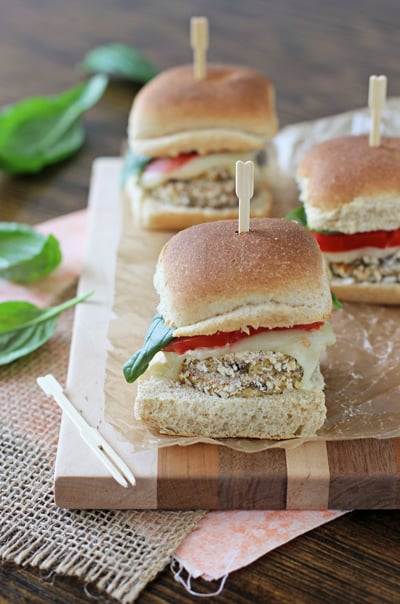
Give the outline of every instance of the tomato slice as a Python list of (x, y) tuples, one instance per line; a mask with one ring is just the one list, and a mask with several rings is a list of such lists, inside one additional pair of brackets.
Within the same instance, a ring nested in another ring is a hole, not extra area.
[(193, 152), (189, 153), (186, 153), (173, 157), (154, 158), (146, 167), (144, 171), (146, 172), (150, 172), (167, 173), (172, 172), (199, 155), (197, 152)]
[(173, 352), (180, 355), (189, 350), (193, 350), (199, 348), (215, 348), (233, 344), (239, 340), (261, 333), (271, 331), (280, 331), (294, 329), (310, 331), (318, 329), (323, 325), (323, 322), (313, 322), (315, 323), (298, 325), (291, 327), (279, 327), (272, 329), (262, 327), (257, 329), (250, 327), (248, 333), (241, 330), (230, 332), (217, 332), (211, 335), (203, 335), (174, 338), (168, 345), (163, 348), (163, 352)]
[(313, 231), (311, 233), (317, 241), (322, 252), (343, 252), (366, 247), (373, 247), (382, 249), (388, 247), (396, 247), (400, 246), (400, 229), (389, 231), (380, 230), (353, 234), (333, 233), (324, 233)]

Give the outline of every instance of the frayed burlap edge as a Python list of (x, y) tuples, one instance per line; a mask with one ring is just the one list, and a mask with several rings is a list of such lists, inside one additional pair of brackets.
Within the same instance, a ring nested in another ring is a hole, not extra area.
[(55, 506), (53, 495), (53, 472), (59, 428), (60, 412), (54, 403), (44, 397), (36, 382), (36, 377), (51, 371), (61, 383), (65, 383), (68, 360), (73, 311), (69, 311), (60, 317), (56, 335), (39, 350), (22, 359), (0, 369), (0, 406), (2, 483), (1, 488), (0, 556), (4, 560), (64, 575), (77, 577), (125, 604), (133, 603), (140, 592), (171, 560), (177, 547), (188, 533), (196, 527), (205, 512), (101, 511), (78, 511), (64, 510)]

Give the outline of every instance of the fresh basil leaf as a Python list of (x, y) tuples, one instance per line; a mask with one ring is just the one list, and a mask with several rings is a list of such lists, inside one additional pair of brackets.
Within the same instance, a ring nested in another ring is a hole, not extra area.
[(144, 341), (143, 347), (133, 355), (130, 358), (123, 366), (123, 371), (126, 381), (132, 383), (145, 372), (148, 367), (150, 362), (155, 355), (159, 351), (172, 341), (174, 329), (166, 325), (162, 316), (157, 313), (153, 318), (151, 325), (146, 334)]
[(124, 187), (130, 175), (140, 175), (144, 170), (147, 165), (152, 161), (152, 157), (147, 157), (141, 156), (134, 154), (132, 150), (128, 149), (125, 154), (121, 174), (120, 184), (122, 189)]
[(296, 222), (305, 228), (312, 231), (324, 234), (335, 234), (339, 233), (338, 231), (324, 230), (318, 230), (312, 229), (308, 226), (306, 213), (303, 205), (300, 205), (292, 211), (288, 213), (285, 217), (286, 220), (291, 220)]
[(285, 219), (289, 221), (294, 221), (301, 225), (302, 226), (308, 229), (307, 219), (305, 211), (303, 205), (300, 205), (285, 216)]
[(332, 290), (331, 292), (332, 302), (333, 306), (337, 309), (341, 309), (343, 308), (343, 304), (339, 301), (336, 295)]
[(158, 73), (158, 69), (137, 50), (130, 46), (119, 43), (113, 43), (101, 46), (95, 48), (86, 54), (80, 66), (83, 71), (88, 72), (100, 73), (119, 78), (130, 80), (139, 83), (144, 84), (152, 78)]
[(79, 149), (84, 142), (84, 131), (80, 122), (81, 115), (96, 103), (102, 95), (107, 85), (108, 79), (102, 75), (96, 75), (86, 82), (55, 96), (29, 98), (4, 108), (0, 112), (0, 170), (13, 174), (34, 173), (40, 171), (43, 167), (66, 158)]
[(61, 262), (62, 256), (58, 240), (52, 235), (46, 235), (39, 232), (27, 225), (9, 222), (0, 222), (0, 278), (21, 283), (28, 283), (51, 273)]
[(28, 302), (20, 301), (11, 301), (0, 303), (0, 365), (5, 365), (37, 349), (54, 335), (58, 316), (64, 311), (89, 297), (94, 292), (89, 292), (81, 296), (69, 300), (57, 306), (48, 308), (40, 308)]

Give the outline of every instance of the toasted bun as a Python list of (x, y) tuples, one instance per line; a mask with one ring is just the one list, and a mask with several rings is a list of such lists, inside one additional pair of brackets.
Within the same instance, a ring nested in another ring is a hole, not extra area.
[[(126, 182), (125, 193), (131, 204), (133, 219), (136, 225), (142, 228), (157, 230), (180, 230), (200, 223), (218, 220), (237, 218), (238, 210), (233, 208), (221, 209), (175, 206), (160, 202), (152, 198), (151, 191), (144, 190), (137, 183), (136, 178), (132, 177)], [(267, 216), (271, 213), (272, 198), (266, 183), (259, 193), (251, 199), (251, 216)]]
[(336, 230), (348, 234), (380, 229), (385, 230), (392, 230), (400, 227), (400, 138), (382, 137), (380, 147), (369, 147), (368, 136), (346, 136), (328, 140), (313, 147), (302, 159), (297, 170), (298, 183), (301, 191), (300, 197), (304, 204), (309, 226), (317, 230)]
[(344, 284), (334, 279), (331, 283), (331, 288), (341, 302), (353, 302), (371, 304), (396, 305), (400, 305), (400, 284), (384, 284), (380, 283), (374, 284), (370, 283)]
[(313, 375), (313, 390), (303, 391), (290, 391), (284, 394), (259, 396), (251, 398), (235, 397), (224, 399), (197, 391), (190, 386), (175, 384), (169, 380), (160, 378), (140, 379), (138, 386), (138, 392), (135, 404), (135, 416), (157, 432), (186, 436), (200, 436), (214, 438), (232, 438), (283, 439), (301, 436), (313, 436), (324, 422), (326, 415), (325, 401), (323, 391), (323, 378), (318, 368)]
[(164, 71), (143, 87), (136, 96), (130, 113), (128, 131), (129, 143), (135, 153), (150, 156), (172, 155), (193, 150), (203, 153), (226, 150), (246, 150), (264, 147), (266, 138), (270, 138), (277, 132), (277, 118), (275, 112), (273, 87), (263, 74), (255, 70), (241, 67), (217, 64), (207, 64), (207, 75), (205, 79), (194, 79), (192, 65), (185, 65)]
[(155, 287), (160, 296), (160, 303), (158, 309), (168, 324), (175, 328), (174, 336), (203, 334), (244, 329), (248, 326), (259, 327), (291, 326), (325, 320), (331, 314), (331, 298), (326, 267), (317, 243), (307, 231), (297, 224), (280, 219), (255, 218), (250, 221), (250, 232), (238, 234), (238, 221), (230, 220), (200, 224), (180, 232), (171, 238), (161, 251), (154, 278)]
[(371, 197), (384, 194), (400, 197), (400, 138), (382, 137), (380, 147), (369, 147), (368, 136), (346, 136), (328, 140), (313, 147), (303, 158), (299, 165), (297, 173), (299, 177), (307, 179), (307, 203), (322, 210), (332, 210), (349, 203), (359, 197)]

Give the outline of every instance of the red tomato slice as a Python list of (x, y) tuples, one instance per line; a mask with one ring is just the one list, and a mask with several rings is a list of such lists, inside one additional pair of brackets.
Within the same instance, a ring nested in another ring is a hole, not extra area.
[(165, 352), (173, 352), (177, 354), (183, 354), (187, 351), (199, 348), (213, 348), (222, 347), (226, 345), (230, 345), (240, 340), (250, 336), (269, 331), (277, 331), (294, 329), (310, 331), (318, 329), (323, 325), (322, 321), (304, 325), (298, 325), (291, 327), (280, 327), (272, 329), (262, 327), (257, 329), (249, 327), (249, 333), (239, 330), (231, 332), (217, 332), (211, 335), (187, 336), (189, 337), (174, 338), (167, 346), (162, 349)]
[(311, 231), (312, 234), (317, 241), (322, 252), (344, 252), (365, 247), (373, 247), (378, 248), (395, 247), (400, 246), (400, 229), (390, 231), (386, 231), (382, 230), (352, 234), (332, 233), (330, 234)]
[(151, 161), (146, 167), (144, 172), (150, 172), (167, 173), (173, 171), (177, 169), (195, 157), (196, 157), (200, 154), (194, 152), (189, 153), (181, 154), (175, 157), (169, 157), (157, 158)]

